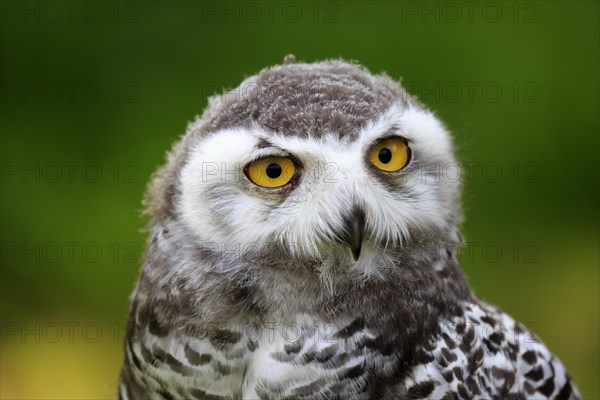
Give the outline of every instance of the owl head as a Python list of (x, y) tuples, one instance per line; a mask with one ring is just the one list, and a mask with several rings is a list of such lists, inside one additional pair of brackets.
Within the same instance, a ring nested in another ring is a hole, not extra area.
[(190, 125), (186, 133), (171, 152), (167, 163), (156, 175), (149, 190), (148, 205), (153, 225), (170, 223), (185, 231), (186, 246), (196, 246), (222, 255), (281, 269), (307, 267), (316, 274), (348, 278), (383, 277), (409, 254), (422, 257), (439, 251), (451, 254), (459, 243), (458, 225), (460, 221), (460, 184), (456, 179), (445, 179), (442, 172), (455, 163), (450, 135), (439, 120), (386, 74), (374, 75), (359, 65), (339, 60), (313, 63), (289, 62), (263, 70), (227, 93), (212, 97), (203, 115)]

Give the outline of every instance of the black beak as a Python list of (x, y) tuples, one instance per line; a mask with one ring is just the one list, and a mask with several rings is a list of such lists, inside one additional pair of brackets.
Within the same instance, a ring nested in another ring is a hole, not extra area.
[(344, 228), (340, 235), (341, 241), (345, 244), (350, 247), (354, 260), (357, 261), (360, 256), (365, 227), (365, 213), (361, 208), (355, 207), (344, 219)]

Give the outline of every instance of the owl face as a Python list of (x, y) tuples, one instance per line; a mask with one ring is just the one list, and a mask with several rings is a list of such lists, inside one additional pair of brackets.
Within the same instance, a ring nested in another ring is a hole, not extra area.
[(321, 269), (335, 268), (362, 275), (380, 276), (394, 263), (388, 255), (399, 253), (415, 236), (445, 234), (454, 229), (458, 221), (458, 182), (441, 177), (444, 167), (454, 162), (450, 137), (436, 118), (406, 95), (399, 85), (384, 76), (374, 76), (354, 65), (340, 62), (327, 63), (285, 65), (264, 71), (225, 96), (213, 100), (204, 117), (194, 124), (180, 146), (183, 164), (176, 174), (175, 216), (192, 234), (198, 244), (219, 252), (242, 258), (272, 252), (285, 263), (286, 259), (302, 260), (319, 265)]

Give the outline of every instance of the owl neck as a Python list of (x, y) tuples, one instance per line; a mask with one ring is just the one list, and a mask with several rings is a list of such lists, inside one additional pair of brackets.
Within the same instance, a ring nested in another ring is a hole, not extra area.
[[(139, 290), (149, 296), (160, 296), (171, 300), (160, 306), (170, 308), (168, 314), (182, 323), (199, 320), (220, 324), (232, 319), (261, 320), (267, 318), (285, 318), (295, 314), (307, 314), (328, 321), (361, 315), (368, 319), (386, 315), (402, 324), (403, 329), (412, 329), (411, 324), (420, 326), (443, 315), (451, 315), (457, 312), (462, 302), (471, 300), (471, 295), (452, 249), (456, 245), (441, 241), (442, 235), (416, 235), (401, 248), (388, 249), (372, 262), (392, 262), (384, 273), (368, 276), (352, 274), (337, 268), (310, 260), (297, 259), (283, 251), (260, 254), (232, 263), (216, 248), (189, 243), (188, 233), (181, 231), (176, 224), (156, 226), (149, 242)], [(427, 244), (433, 245), (431, 251), (423, 251)]]
[(325, 319), (334, 319), (349, 315), (354, 315), (358, 312), (364, 315), (380, 315), (388, 313), (400, 315), (409, 314), (426, 318), (434, 310), (440, 313), (452, 313), (462, 302), (471, 300), (471, 294), (457, 260), (450, 252), (433, 252), (425, 257), (420, 250), (401, 248), (388, 251), (380, 256), (382, 260), (374, 259), (375, 263), (379, 261), (392, 264), (377, 273), (368, 275), (349, 272), (343, 268), (335, 268), (330, 264), (307, 263), (305, 268), (297, 266), (297, 260), (282, 260), (281, 264), (271, 263), (263, 257), (260, 262), (248, 265), (247, 269), (253, 271), (254, 279), (249, 284), (249, 291), (252, 295), (252, 301), (273, 314), (289, 315), (290, 312), (305, 313), (317, 313)]

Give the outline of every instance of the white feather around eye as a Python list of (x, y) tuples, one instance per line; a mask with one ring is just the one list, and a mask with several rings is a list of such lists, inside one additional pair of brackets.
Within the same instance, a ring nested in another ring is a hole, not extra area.
[[(264, 131), (260, 127), (229, 129), (210, 134), (193, 148), (180, 176), (181, 196), (178, 208), (183, 221), (193, 231), (200, 242), (212, 242), (224, 248), (250, 248), (276, 242), (288, 248), (290, 253), (316, 259), (337, 258), (343, 248), (335, 239), (343, 224), (344, 218), (356, 204), (365, 210), (368, 240), (363, 247), (382, 250), (390, 246), (398, 246), (416, 229), (431, 226), (445, 227), (451, 218), (447, 195), (458, 191), (457, 185), (433, 179), (427, 181), (427, 169), (436, 163), (452, 162), (453, 158), (449, 136), (443, 127), (431, 113), (413, 108), (401, 109), (395, 105), (375, 121), (364, 128), (355, 142), (343, 142), (334, 134), (316, 138), (292, 136)], [(366, 160), (365, 154), (375, 141), (391, 134), (400, 134), (408, 140), (414, 155), (421, 163), (402, 176), (402, 187), (391, 188), (378, 178)], [(280, 197), (252, 184), (244, 175), (244, 166), (259, 155), (263, 156), (271, 151), (279, 155), (283, 152), (291, 155), (301, 163), (303, 173), (295, 187)], [(272, 148), (263, 146), (265, 141), (271, 144)], [(259, 140), (264, 142), (258, 149)]]

